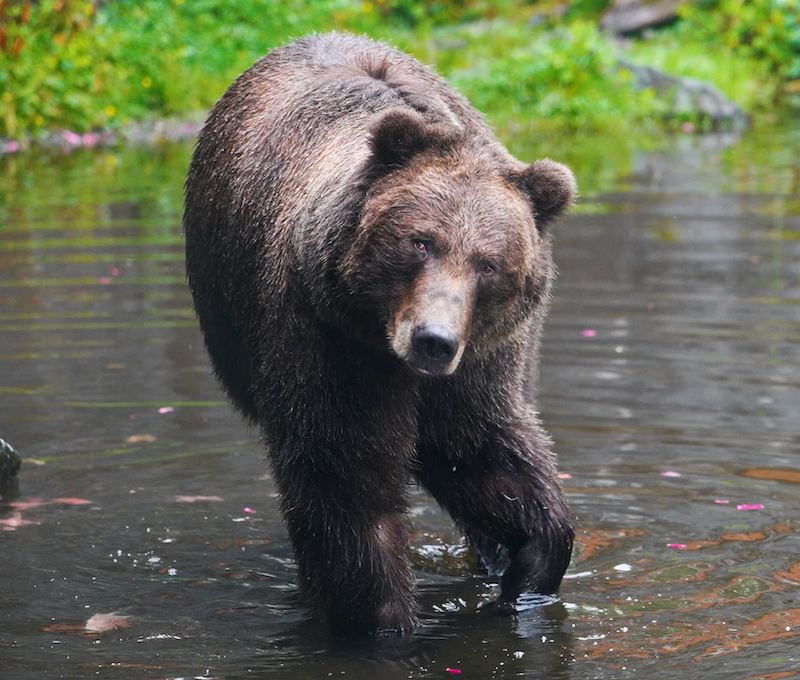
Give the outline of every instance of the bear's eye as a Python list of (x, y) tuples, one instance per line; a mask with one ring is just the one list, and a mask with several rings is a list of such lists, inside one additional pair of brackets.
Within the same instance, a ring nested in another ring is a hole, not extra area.
[(496, 271), (495, 267), (488, 263), (485, 263), (482, 267), (481, 273), (486, 276), (490, 276), (494, 274)]
[(425, 241), (418, 239), (414, 239), (413, 244), (414, 248), (420, 253), (427, 256), (428, 247)]

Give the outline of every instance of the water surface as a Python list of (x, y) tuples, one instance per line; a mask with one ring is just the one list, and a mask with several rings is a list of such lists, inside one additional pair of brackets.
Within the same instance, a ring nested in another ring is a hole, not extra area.
[[(561, 273), (544, 341), (540, 393), (542, 416), (555, 441), (564, 481), (579, 527), (578, 547), (562, 591), (563, 603), (497, 619), (475, 609), (495, 592), (495, 585), (472, 572), (472, 562), (448, 519), (422, 493), (412, 492), (413, 557), (422, 593), (424, 627), (411, 640), (351, 642), (332, 639), (306, 611), (293, 586), (295, 568), (258, 437), (235, 417), (212, 378), (184, 282), (180, 213), (189, 146), (0, 159), (0, 432), (25, 458), (18, 493), (5, 492), (0, 508), (0, 668), (4, 680), (102, 678), (443, 678), (516, 678), (672, 678), (687, 671), (707, 679), (795, 678), (800, 664), (800, 450), (800, 135), (749, 133), (742, 139), (680, 137), (661, 142), (659, 151), (622, 151), (605, 166), (566, 141), (563, 158), (574, 164), (585, 193), (579, 212), (559, 225), (556, 256)], [(125, 618), (113, 632), (91, 633), (84, 629), (91, 616), (114, 612)], [(537, 145), (523, 139), (517, 152), (532, 159)]]

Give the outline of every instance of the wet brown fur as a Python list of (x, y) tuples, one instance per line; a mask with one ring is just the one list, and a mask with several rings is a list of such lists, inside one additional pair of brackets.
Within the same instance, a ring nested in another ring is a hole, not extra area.
[[(406, 484), (413, 475), (450, 513), (484, 557), (485, 566), (503, 573), (501, 603), (509, 605), (523, 592), (556, 592), (569, 561), (574, 530), (556, 474), (550, 442), (540, 425), (531, 395), (538, 341), (554, 275), (549, 225), (571, 203), (576, 187), (567, 168), (546, 159), (526, 166), (509, 155), (470, 105), (425, 66), (382, 44), (346, 34), (310, 36), (272, 52), (244, 73), (218, 101), (199, 138), (187, 180), (184, 223), (189, 284), (215, 372), (239, 411), (262, 428), (299, 567), (299, 582), (336, 630), (373, 633), (406, 630), (416, 625), (414, 578), (407, 559)], [(460, 347), (443, 376), (427, 378), (415, 373), (409, 333), (429, 322), (452, 328)]]

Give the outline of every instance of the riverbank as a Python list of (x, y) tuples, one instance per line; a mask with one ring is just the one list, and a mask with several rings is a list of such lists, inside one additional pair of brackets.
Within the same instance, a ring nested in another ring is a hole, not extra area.
[(719, 127), (719, 122), (694, 106), (675, 107), (670, 86), (662, 93), (638, 79), (636, 67), (654, 67), (675, 76), (700, 78), (725, 96), (752, 120), (774, 115), (774, 108), (791, 106), (800, 95), (800, 37), (800, 11), (779, 0), (753, 0), (745, 17), (732, 3), (708, 0), (678, 10), (677, 19), (664, 28), (621, 37), (599, 31), (602, 13), (608, 3), (601, 0), (515, 4), (492, 2), (424, 3), (413, 0), (364, 1), (336, 0), (234, 3), (230, 0), (81, 2), (74, 0), (44, 0), (38, 3), (7, 1), (0, 22), (0, 152), (13, 153), (34, 145), (69, 148), (192, 135), (198, 122), (231, 81), (257, 58), (289, 38), (313, 31), (348, 30), (387, 40), (432, 65), (502, 129), (509, 121), (530, 120), (528, 132), (540, 135), (603, 132), (610, 135), (657, 134), (667, 129), (704, 130)]

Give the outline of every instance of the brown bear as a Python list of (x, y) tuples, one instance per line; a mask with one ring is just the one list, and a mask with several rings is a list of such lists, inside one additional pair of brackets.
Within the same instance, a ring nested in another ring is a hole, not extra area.
[(555, 272), (551, 252), (551, 223), (573, 202), (575, 182), (568, 168), (547, 159), (526, 165), (511, 156), (468, 102), (425, 66), (402, 52), (365, 38), (335, 33), (307, 37), (272, 51), (239, 77), (213, 108), (199, 137), (187, 179), (184, 220), (188, 281), (215, 373), (240, 413), (262, 430), (299, 569), (299, 584), (337, 631), (379, 634), (409, 630), (417, 624), (414, 579), (407, 555), (406, 487), (413, 478), (436, 498), (478, 550), (486, 567), (502, 573), (498, 609), (511, 610), (521, 594), (556, 592), (570, 560), (574, 529), (556, 473), (550, 440), (541, 427), (533, 399), (538, 340)]

